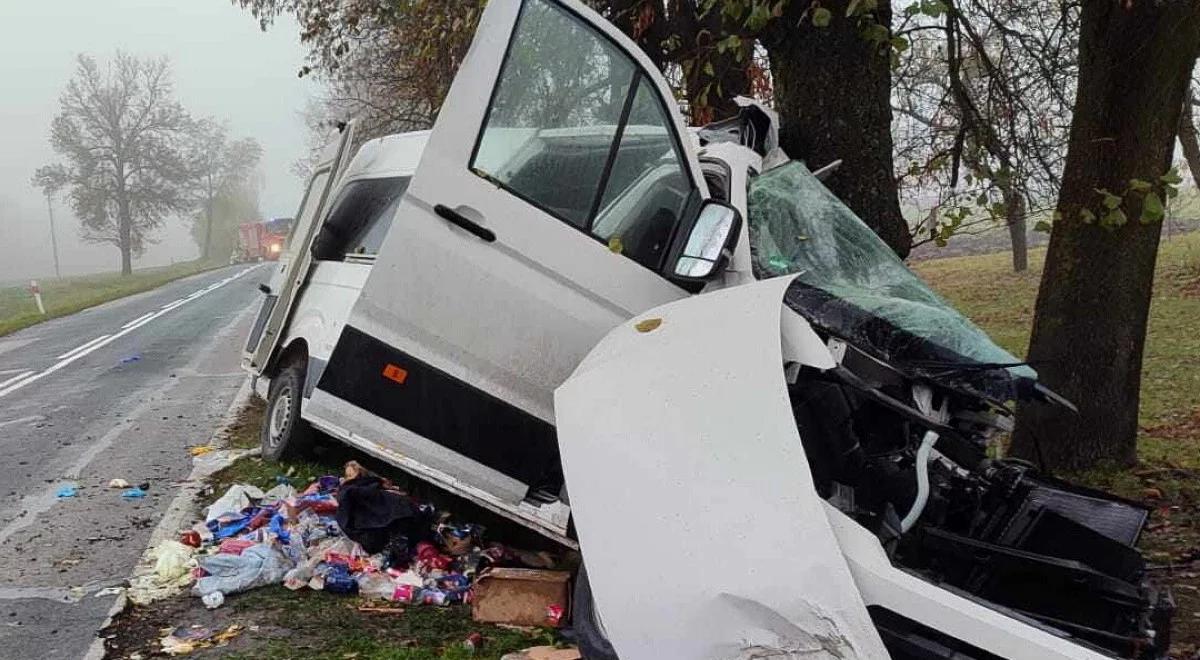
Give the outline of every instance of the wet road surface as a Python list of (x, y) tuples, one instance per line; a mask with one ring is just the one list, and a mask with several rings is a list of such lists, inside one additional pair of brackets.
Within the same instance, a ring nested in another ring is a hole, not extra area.
[[(96, 593), (121, 584), (130, 574), (157, 523), (192, 466), (187, 447), (206, 443), (246, 378), (238, 366), (242, 345), (261, 298), (256, 285), (268, 276), (268, 268), (240, 265), (207, 272), (0, 338), (0, 658), (82, 658), (116, 598)], [(122, 500), (121, 491), (105, 487), (115, 477), (136, 484), (149, 482), (148, 496), (140, 500)], [(75, 497), (56, 498), (61, 487), (75, 485)]]

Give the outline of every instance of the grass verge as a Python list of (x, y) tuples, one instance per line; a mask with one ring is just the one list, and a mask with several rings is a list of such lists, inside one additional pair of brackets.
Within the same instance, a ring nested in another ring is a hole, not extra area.
[(105, 302), (155, 288), (171, 281), (221, 266), (215, 263), (196, 260), (165, 267), (141, 269), (127, 276), (111, 273), (39, 281), (46, 312), (45, 316), (38, 312), (34, 299), (25, 286), (0, 288), (0, 337), (50, 319), (68, 315)]
[[(400, 607), (386, 602), (370, 602), (355, 596), (344, 596), (307, 590), (292, 592), (281, 586), (271, 586), (228, 597), (222, 608), (207, 611), (197, 598), (184, 594), (148, 606), (127, 608), (105, 631), (107, 658), (156, 657), (165, 630), (196, 625), (218, 631), (236, 623), (243, 630), (225, 646), (198, 650), (187, 657), (200, 659), (221, 658), (232, 660), (281, 660), (299, 658), (318, 660), (464, 660), (468, 658), (498, 659), (504, 654), (532, 646), (554, 643), (549, 630), (507, 628), (473, 622), (468, 605), (443, 607), (423, 606)], [(463, 647), (465, 640), (475, 632), (484, 639), (480, 649), (473, 651)]]

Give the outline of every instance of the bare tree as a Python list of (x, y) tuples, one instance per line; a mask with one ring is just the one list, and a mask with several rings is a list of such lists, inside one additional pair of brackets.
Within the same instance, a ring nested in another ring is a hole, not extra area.
[(60, 98), (60, 112), (52, 121), (50, 144), (66, 161), (38, 168), (33, 183), (51, 193), (63, 192), (82, 225), (82, 238), (92, 242), (113, 244), (120, 250), (122, 274), (131, 274), (133, 256), (140, 254), (167, 216), (187, 209), (189, 171), (182, 152), (190, 120), (173, 95), (167, 59), (143, 59), (119, 52), (103, 70), (90, 56), (78, 56), (76, 71)]
[(194, 183), (193, 195), (199, 211), (195, 221), (202, 224), (204, 230), (194, 233), (204, 259), (209, 259), (213, 254), (214, 205), (218, 197), (235, 189), (245, 187), (261, 158), (262, 148), (254, 138), (230, 140), (228, 124), (207, 118), (198, 121), (191, 127), (188, 160), (193, 169)]
[(1058, 190), (1073, 102), (1079, 11), (1078, 2), (1047, 3), (1030, 0), (926, 0), (909, 6), (896, 34), (910, 45), (899, 63), (892, 97), (897, 119), (893, 126), (902, 189), (910, 200), (932, 199), (938, 220), (918, 242), (945, 242), (951, 235), (1006, 225), (1011, 237), (1014, 271), (1027, 268), (1026, 246), (1027, 216), (1047, 210)]
[(340, 0), (231, 0), (236, 4), (252, 12), (264, 30), (280, 15), (292, 14), (300, 24), (302, 41), (310, 48), (307, 60), (299, 75), (319, 75), (327, 84), (328, 94), (320, 104), (321, 121), (309, 121), (318, 124), (356, 117), (359, 121), (359, 137), (368, 138), (388, 133), (430, 128), (456, 71), (469, 46), (484, 4), (476, 0), (440, 0), (413, 2), (344, 2)]

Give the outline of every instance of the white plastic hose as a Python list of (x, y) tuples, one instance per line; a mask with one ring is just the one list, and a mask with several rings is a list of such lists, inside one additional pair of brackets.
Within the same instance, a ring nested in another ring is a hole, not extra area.
[(917, 483), (917, 493), (911, 508), (901, 522), (901, 532), (906, 533), (912, 528), (920, 517), (927, 503), (930, 489), (929, 480), (929, 460), (931, 451), (939, 436), (934, 430), (927, 430), (916, 453), (915, 464)]

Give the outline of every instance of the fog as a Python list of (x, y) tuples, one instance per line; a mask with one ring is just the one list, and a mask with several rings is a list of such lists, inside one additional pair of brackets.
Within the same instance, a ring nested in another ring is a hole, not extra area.
[[(264, 34), (250, 14), (225, 0), (0, 0), (0, 217), (0, 282), (54, 275), (45, 196), (29, 182), (36, 167), (61, 160), (48, 143), (50, 121), (58, 110), (58, 97), (74, 71), (76, 54), (86, 53), (105, 63), (117, 49), (141, 56), (167, 55), (171, 60), (176, 97), (191, 114), (230, 120), (232, 136), (255, 138), (263, 145), (261, 211), (264, 217), (292, 216), (299, 202), (301, 182), (290, 171), (290, 165), (305, 154), (306, 127), (299, 113), (317, 90), (314, 82), (296, 77), (304, 55), (295, 23), (283, 18)], [(84, 243), (79, 237), (79, 224), (64, 201), (57, 201), (54, 213), (63, 276), (118, 270), (119, 252), (113, 245)], [(156, 235), (159, 243), (149, 247), (134, 268), (161, 265), (198, 256), (185, 220), (172, 217)]]

